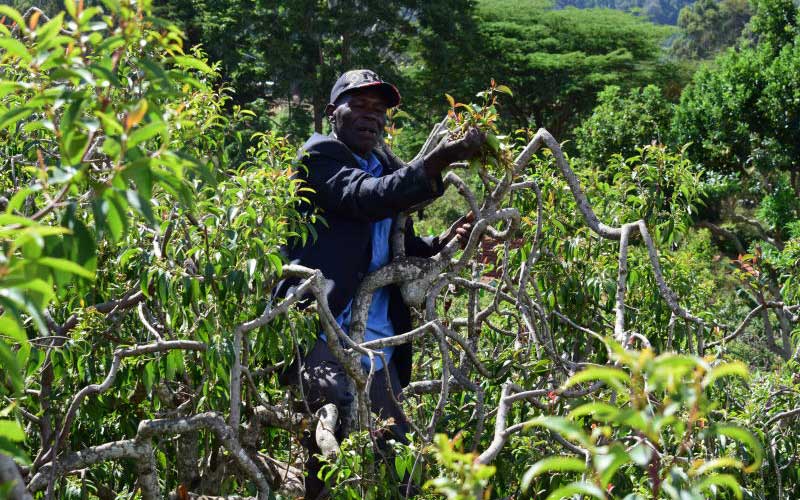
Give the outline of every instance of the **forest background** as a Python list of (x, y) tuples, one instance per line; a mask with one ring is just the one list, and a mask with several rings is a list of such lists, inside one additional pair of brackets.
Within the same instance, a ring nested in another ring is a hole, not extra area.
[[(424, 147), (430, 129), (447, 115), (474, 120), (498, 137), (499, 151), (519, 153), (543, 126), (556, 138), (600, 220), (615, 226), (643, 219), (660, 254), (661, 281), (643, 237), (623, 252), (592, 226), (555, 152), (532, 157), (533, 170), (515, 181), (536, 184), (537, 193), (512, 192), (506, 201), (522, 217), (473, 249), (474, 264), (460, 268), (436, 309), (467, 341), (419, 339), (412, 413), (422, 428), (410, 446), (398, 445), (392, 464), (380, 462), (366, 432), (355, 434), (327, 469), (340, 498), (382, 497), (407, 472), (432, 496), (500, 498), (583, 495), (600, 498), (800, 498), (800, 376), (800, 20), (799, 2), (789, 0), (607, 1), (486, 0), (314, 1), (155, 0), (150, 3), (12, 1), (0, 13), (0, 133), (3, 259), (0, 264), (4, 376), (0, 452), (15, 458), (20, 479), (34, 495), (62, 498), (148, 498), (157, 489), (184, 499), (192, 492), (263, 495), (263, 473), (272, 494), (290, 495), (270, 459), (296, 465), (297, 436), (308, 422), (290, 417), (273, 368), (318, 328), (309, 315), (292, 312), (297, 332), (278, 320), (239, 328), (263, 313), (270, 288), (284, 267), (277, 248), (293, 235), (313, 236), (296, 206), (304, 194), (287, 176), (297, 147), (314, 131), (328, 131), (323, 114), (332, 82), (346, 68), (370, 67), (402, 90), (402, 107), (392, 113), (386, 139), (405, 160)], [(418, 232), (436, 234), (470, 209), (470, 200), (451, 187), (442, 200), (416, 213)], [(544, 338), (501, 300), (504, 273), (519, 277), (518, 286), (535, 298)], [(492, 180), (505, 154), (498, 152), (493, 164), (463, 174), (467, 188), (488, 199)], [(213, 411), (226, 414), (157, 432), (139, 423)], [(160, 437), (113, 456), (97, 447), (141, 435)], [(105, 44), (91, 33), (120, 28), (120, 43)], [(77, 46), (85, 51), (82, 60), (52, 58)], [(228, 465), (242, 448), (254, 461)], [(137, 456), (154, 462), (144, 473)]]

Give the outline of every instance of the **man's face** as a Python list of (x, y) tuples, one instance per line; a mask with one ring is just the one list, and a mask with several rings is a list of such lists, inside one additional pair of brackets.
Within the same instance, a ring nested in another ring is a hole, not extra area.
[(338, 139), (359, 156), (365, 156), (380, 143), (386, 122), (387, 104), (382, 94), (377, 89), (368, 88), (343, 94), (334, 105), (329, 104), (326, 110), (332, 121), (333, 129)]

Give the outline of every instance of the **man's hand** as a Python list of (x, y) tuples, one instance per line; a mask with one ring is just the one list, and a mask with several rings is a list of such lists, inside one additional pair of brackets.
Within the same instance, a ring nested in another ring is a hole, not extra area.
[(475, 217), (472, 211), (469, 211), (466, 215), (456, 220), (447, 231), (440, 235), (439, 240), (442, 245), (445, 245), (454, 238), (458, 240), (461, 248), (464, 249), (468, 242), (472, 229), (472, 222), (474, 221)]
[(476, 155), (486, 140), (485, 133), (473, 127), (460, 139), (445, 142), (436, 147), (432, 152), (425, 156), (424, 161), (425, 167), (429, 174), (439, 174), (451, 164), (455, 162), (467, 160)]

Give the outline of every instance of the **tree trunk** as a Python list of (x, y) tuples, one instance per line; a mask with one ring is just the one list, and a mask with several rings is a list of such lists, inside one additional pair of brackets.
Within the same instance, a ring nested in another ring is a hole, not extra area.
[[(775, 309), (775, 313), (779, 321), (779, 325), (781, 333), (782, 344), (782, 348), (780, 353), (784, 360), (788, 360), (791, 358), (793, 351), (791, 341), (792, 324), (784, 310), (780, 308)], [(768, 285), (770, 292), (773, 296), (774, 300), (782, 302), (783, 298), (777, 283), (776, 277), (775, 277), (770, 270), (770, 279)]]
[(314, 130), (318, 133), (322, 133), (323, 129), (322, 130), (323, 124), (324, 112), (326, 104), (319, 94), (316, 92), (312, 99), (313, 106), (314, 124)]
[(763, 309), (761, 313), (767, 345), (770, 351), (777, 354), (781, 354), (781, 350), (777, 347), (774, 336), (772, 325), (769, 316), (769, 312), (767, 309)]

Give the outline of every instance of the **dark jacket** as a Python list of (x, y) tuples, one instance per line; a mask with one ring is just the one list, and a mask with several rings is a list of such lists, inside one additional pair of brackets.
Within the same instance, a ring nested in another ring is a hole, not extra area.
[[(403, 163), (386, 148), (377, 148), (373, 152), (383, 166), (383, 176), (376, 178), (361, 170), (352, 152), (340, 141), (330, 136), (314, 134), (301, 149), (301, 160), (305, 168), (298, 173), (315, 192), (309, 195), (310, 205), (301, 208), (305, 213), (317, 208), (325, 221), (315, 223), (316, 239), (309, 238), (305, 246), (296, 240), (285, 249), (289, 262), (321, 270), (327, 281), (326, 295), (332, 314), (337, 317), (353, 298), (360, 283), (366, 275), (371, 257), (371, 222), (393, 217), (419, 203), (439, 196), (444, 192), (441, 176), (429, 177), (425, 171), (421, 160), (407, 164)], [(403, 333), (411, 329), (410, 314), (401, 297), (399, 287), (390, 285), (389, 316), (397, 333)], [(410, 219), (405, 228), (406, 254), (412, 256), (429, 257), (441, 249), (437, 238), (425, 238), (415, 237)], [(411, 344), (396, 347), (393, 357), (403, 386), (409, 384), (411, 373)], [(275, 295), (285, 297), (297, 284), (298, 280), (285, 280), (278, 284)]]

